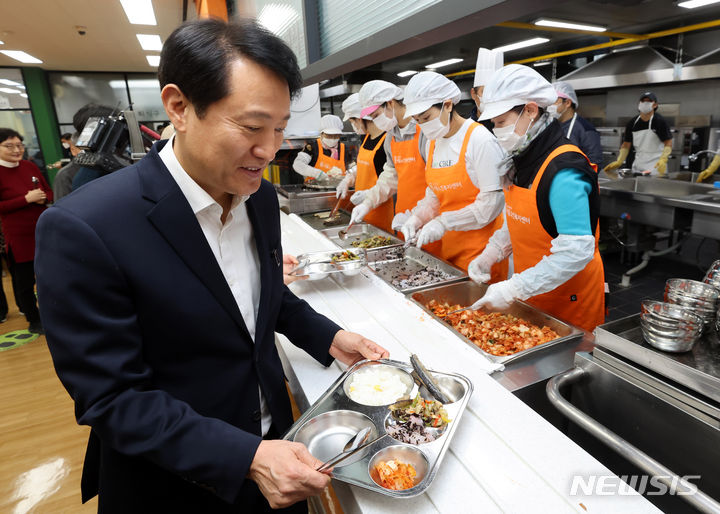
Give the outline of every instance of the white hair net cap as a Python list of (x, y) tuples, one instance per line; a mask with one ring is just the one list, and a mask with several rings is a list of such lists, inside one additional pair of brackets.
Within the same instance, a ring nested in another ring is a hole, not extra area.
[(454, 105), (460, 101), (461, 93), (458, 87), (453, 81), (442, 75), (431, 71), (423, 71), (413, 76), (410, 80), (405, 89), (404, 96), (404, 102), (406, 106), (405, 117), (417, 115), (424, 112), (434, 105), (451, 99)]
[(564, 98), (571, 100), (576, 107), (579, 105), (577, 96), (574, 89), (568, 82), (562, 81), (557, 81), (553, 85), (559, 97)]
[(326, 115), (321, 118), (320, 126), (321, 128), (321, 132), (330, 135), (338, 135), (342, 134), (343, 130), (343, 122), (338, 116), (332, 115)]
[(361, 109), (359, 101), (359, 97), (358, 93), (353, 93), (344, 100), (341, 106), (343, 111), (344, 115), (343, 121), (347, 121), (351, 118), (361, 118)]
[(484, 108), (480, 120), (490, 119), (501, 115), (509, 111), (515, 106), (533, 102), (537, 103), (541, 108), (546, 108), (557, 100), (558, 95), (553, 86), (535, 70), (527, 66), (516, 64), (512, 64), (503, 67), (494, 74), (485, 87), (483, 95)]
[(503, 67), (504, 61), (504, 55), (502, 51), (492, 50), (484, 48), (479, 48), (478, 53), (474, 78), (473, 87), (485, 86), (493, 74), (498, 70)]
[(380, 105), (390, 100), (402, 100), (403, 96), (403, 91), (397, 86), (389, 82), (381, 80), (373, 80), (364, 84), (358, 93), (360, 105), (362, 109), (373, 106)]

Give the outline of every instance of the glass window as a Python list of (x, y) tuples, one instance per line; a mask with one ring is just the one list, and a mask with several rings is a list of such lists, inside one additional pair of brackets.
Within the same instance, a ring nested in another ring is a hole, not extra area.
[(21, 70), (17, 68), (0, 68), (0, 127), (13, 129), (22, 135), (26, 150), (26, 158), (32, 159), (42, 170), (44, 164), (38, 141), (35, 127), (26, 92)]
[(157, 77), (153, 74), (128, 74), (127, 77), (133, 109), (136, 113), (137, 118), (139, 122), (144, 123), (152, 127), (154, 123), (151, 124), (146, 122), (151, 122), (168, 121), (160, 96), (160, 86)]
[(29, 104), (22, 75), (21, 70), (17, 68), (0, 68), (0, 109), (29, 109)]
[(295, 54), (301, 69), (307, 66), (307, 57), (303, 16), (303, 0), (255, 0), (256, 17), (259, 23), (285, 41)]
[(48, 74), (52, 93), (59, 124), (71, 124), (73, 116), (80, 108), (89, 103), (94, 103), (124, 110), (130, 103), (127, 93), (125, 78), (123, 73), (78, 73), (54, 72)]
[[(318, 0), (318, 10), (320, 33), (320, 49), (321, 57), (326, 57), (390, 26), (397, 23), (418, 12), (440, 1), (440, 0), (369, 0), (361, 2), (347, 2), (335, 0)], [(371, 24), (358, 22), (372, 20)]]

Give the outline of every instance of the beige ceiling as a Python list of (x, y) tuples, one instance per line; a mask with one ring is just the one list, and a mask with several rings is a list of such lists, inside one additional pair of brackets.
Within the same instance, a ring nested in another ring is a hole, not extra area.
[[(119, 0), (1, 0), (0, 5), (0, 38), (5, 44), (0, 46), (0, 50), (22, 50), (43, 61), (41, 65), (25, 65), (0, 53), (0, 66), (37, 66), (49, 70), (149, 72), (157, 69), (148, 64), (145, 55), (160, 53), (143, 51), (135, 34), (159, 34), (163, 42), (182, 21), (182, 0), (152, 0), (158, 26), (130, 25)], [(195, 15), (195, 3), (188, 0), (188, 18), (192, 19)], [(87, 33), (83, 36), (78, 34), (76, 26), (85, 26)]]

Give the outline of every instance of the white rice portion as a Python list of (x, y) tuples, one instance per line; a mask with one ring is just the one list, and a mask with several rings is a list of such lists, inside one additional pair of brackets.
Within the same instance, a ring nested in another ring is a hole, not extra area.
[(381, 406), (393, 403), (408, 392), (408, 386), (402, 379), (400, 374), (393, 370), (385, 366), (379, 366), (369, 366), (367, 369), (358, 371), (351, 376), (348, 386), (348, 394), (352, 400), (364, 405), (373, 406)]

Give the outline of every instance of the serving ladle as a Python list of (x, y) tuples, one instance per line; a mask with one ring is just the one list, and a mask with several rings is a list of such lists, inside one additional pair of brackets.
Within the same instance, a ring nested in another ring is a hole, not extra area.
[(351, 227), (352, 227), (353, 223), (352, 221), (351, 221), (345, 230), (339, 230), (338, 235), (339, 239), (344, 240), (346, 240), (348, 236), (348, 232)]

